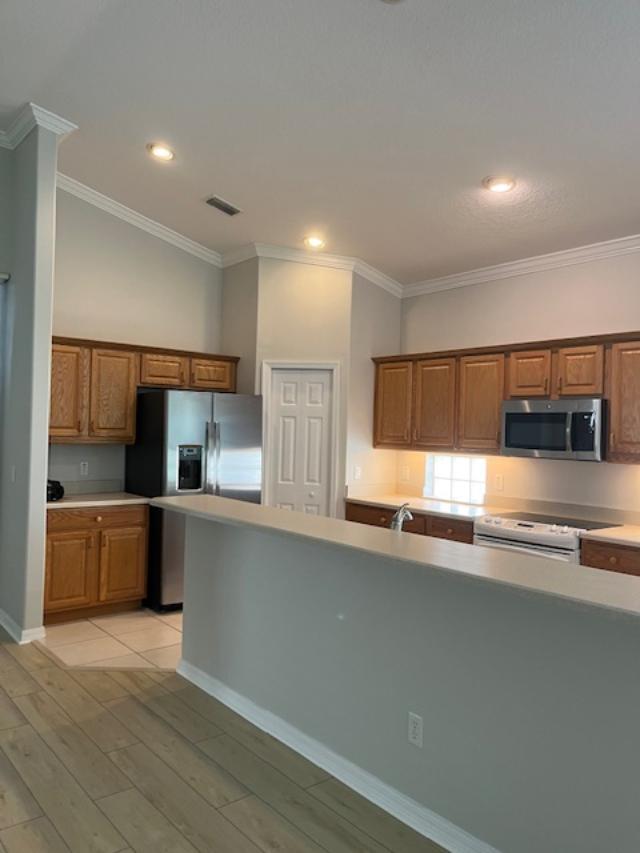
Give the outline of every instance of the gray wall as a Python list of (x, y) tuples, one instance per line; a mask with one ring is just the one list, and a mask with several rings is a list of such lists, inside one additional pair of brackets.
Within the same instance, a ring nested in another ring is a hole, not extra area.
[(220, 352), (220, 334), (222, 270), (68, 193), (58, 190), (54, 315), (54, 334), (60, 335), (208, 352)]
[(45, 516), (51, 323), (55, 220), (55, 181), (57, 158), (57, 138), (51, 131), (35, 128), (12, 153), (14, 190), (12, 208), (15, 238), (10, 282), (6, 287), (6, 337), (4, 349), (3, 403), (0, 439), (0, 607), (12, 622), (17, 632), (39, 628), (42, 624), (45, 541)]
[[(350, 495), (395, 492), (397, 452), (373, 448), (373, 409), (375, 370), (371, 357), (398, 352), (400, 348), (401, 326), (401, 301), (357, 274), (353, 278), (351, 317), (351, 350), (349, 382), (346, 479)], [(356, 479), (356, 468), (359, 468), (360, 478)]]
[(7, 149), (0, 148), (0, 272), (10, 272), (12, 254), (11, 250), (12, 218), (12, 163), (13, 153)]
[[(640, 635), (638, 619), (471, 579), (275, 533), (188, 518), (184, 659), (408, 796), (504, 853), (604, 853), (637, 853), (640, 843), (638, 770), (640, 690), (637, 661)], [(424, 717), (424, 748), (419, 750), (407, 743), (407, 714), (410, 710)], [(463, 561), (469, 545), (454, 545)]]
[(256, 359), (258, 310), (259, 264), (257, 257), (224, 269), (222, 304), (222, 352), (240, 357), (237, 380), (239, 393), (252, 394), (256, 393)]
[[(62, 482), (67, 494), (84, 494), (102, 492), (116, 492), (124, 489), (125, 467), (125, 445), (76, 445), (52, 444), (49, 448), (48, 477)], [(88, 476), (80, 476), (80, 462), (88, 463)]]

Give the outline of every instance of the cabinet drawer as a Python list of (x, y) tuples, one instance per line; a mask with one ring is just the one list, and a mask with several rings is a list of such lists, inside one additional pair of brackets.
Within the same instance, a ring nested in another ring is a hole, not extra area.
[(147, 525), (147, 507), (143, 505), (132, 506), (98, 507), (83, 509), (50, 509), (47, 513), (47, 531), (60, 531), (71, 530), (76, 531), (100, 528), (138, 526)]
[[(389, 527), (394, 514), (395, 510), (369, 505), (354, 504), (346, 502), (346, 520), (381, 527)], [(425, 516), (415, 515), (412, 521), (405, 521), (403, 528), (404, 531), (420, 534), (424, 534), (425, 530)]]
[(191, 358), (190, 385), (195, 388), (210, 389), (224, 391), (233, 391), (235, 387), (235, 364), (231, 362)]
[(434, 516), (430, 516), (427, 520), (427, 534), (434, 537), (446, 539), (472, 544), (473, 540), (473, 523), (468, 521)]
[(587, 540), (583, 540), (581, 548), (581, 564), (586, 566), (635, 575), (640, 575), (640, 549), (630, 547)]
[(189, 370), (189, 363), (186, 357), (163, 354), (142, 353), (140, 361), (140, 385), (168, 387), (183, 387), (186, 383)]

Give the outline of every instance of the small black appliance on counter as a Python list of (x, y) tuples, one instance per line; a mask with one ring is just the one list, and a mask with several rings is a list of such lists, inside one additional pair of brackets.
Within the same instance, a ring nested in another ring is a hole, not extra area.
[(58, 501), (64, 497), (64, 488), (59, 481), (48, 479), (47, 484), (47, 502)]

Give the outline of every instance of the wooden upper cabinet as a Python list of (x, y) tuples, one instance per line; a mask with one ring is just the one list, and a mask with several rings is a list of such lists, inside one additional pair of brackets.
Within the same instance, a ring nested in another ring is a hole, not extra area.
[(86, 436), (88, 432), (90, 353), (88, 349), (81, 347), (53, 344), (52, 351), (50, 408), (50, 423), (49, 430), (51, 439), (71, 439)]
[(557, 392), (559, 396), (586, 396), (602, 394), (604, 389), (604, 347), (600, 345), (586, 345), (559, 349), (558, 354)]
[(123, 350), (93, 349), (91, 355), (90, 436), (99, 439), (115, 440), (125, 443), (135, 441), (135, 422), (137, 379), (137, 354)]
[(411, 361), (398, 361), (377, 363), (375, 395), (374, 428), (374, 445), (380, 447), (402, 448), (410, 446), (411, 438), (413, 365)]
[(504, 394), (504, 354), (499, 354), (464, 356), (460, 358), (460, 387), (457, 448), (467, 450), (497, 451), (500, 447), (501, 407)]
[(417, 361), (414, 366), (415, 374), (415, 384), (413, 422), (413, 445), (425, 448), (453, 448), (455, 441), (456, 391), (456, 358), (442, 358)]
[(614, 344), (611, 351), (610, 435), (609, 442), (609, 451), (612, 456), (623, 457), (620, 461), (640, 461), (640, 341)]
[(142, 353), (140, 357), (140, 384), (144, 386), (165, 387), (184, 387), (187, 383), (189, 372), (189, 358), (181, 356), (157, 353)]
[(546, 396), (550, 394), (551, 372), (551, 349), (536, 350), (512, 352), (509, 357), (509, 396), (514, 397), (531, 397)]
[(49, 533), (47, 538), (44, 609), (49, 612), (88, 606), (96, 600), (98, 591), (97, 534), (91, 531), (79, 531), (75, 532)]
[(195, 388), (225, 391), (233, 391), (235, 387), (235, 378), (236, 366), (234, 362), (199, 358), (191, 358), (190, 385)]
[(147, 564), (146, 560), (147, 544), (147, 532), (145, 527), (131, 527), (101, 531), (101, 541), (99, 571), (99, 602), (110, 602), (143, 598), (146, 593)]

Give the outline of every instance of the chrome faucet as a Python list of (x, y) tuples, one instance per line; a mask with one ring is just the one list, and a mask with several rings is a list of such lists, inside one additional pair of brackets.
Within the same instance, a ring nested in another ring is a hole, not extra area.
[(409, 509), (409, 503), (405, 503), (394, 513), (390, 526), (392, 530), (402, 531), (404, 521), (413, 521), (413, 516)]

